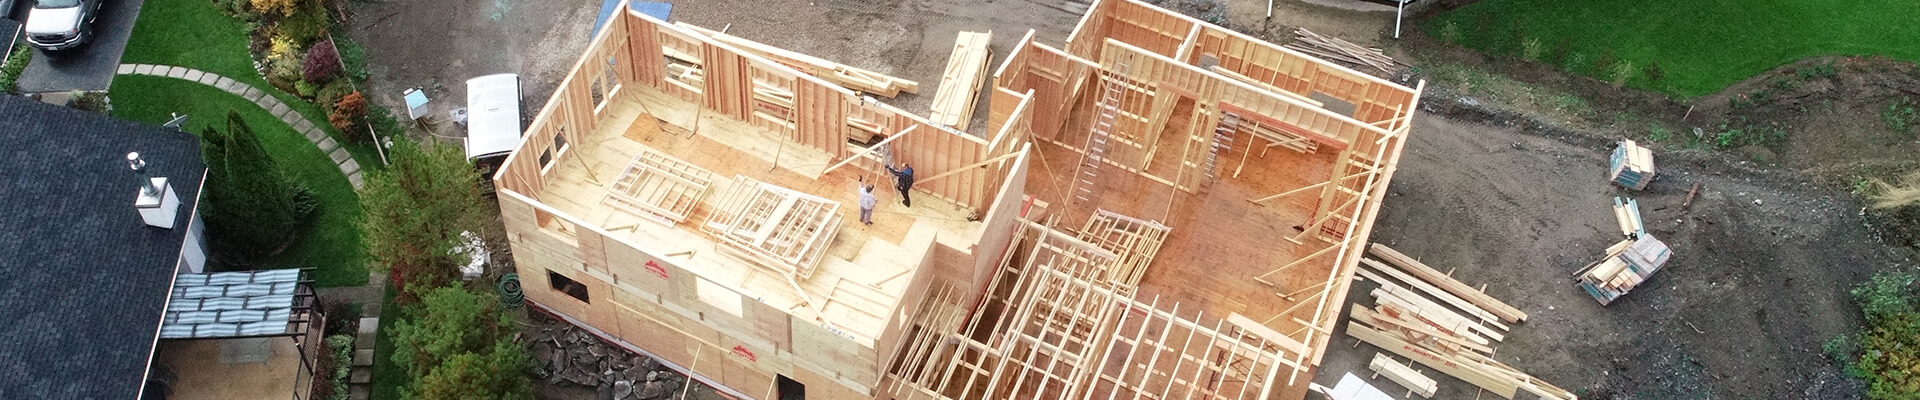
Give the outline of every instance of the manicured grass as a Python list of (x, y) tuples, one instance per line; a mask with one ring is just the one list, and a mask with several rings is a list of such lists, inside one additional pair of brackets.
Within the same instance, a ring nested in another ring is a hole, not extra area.
[(371, 379), (369, 387), (370, 399), (401, 399), (399, 391), (407, 382), (407, 376), (392, 359), (395, 349), (392, 334), (394, 326), (401, 320), (406, 318), (406, 313), (395, 300), (395, 288), (390, 287), (384, 295), (379, 318), (379, 327), (375, 343), (375, 355), (371, 369)]
[(371, 144), (341, 140), (340, 132), (326, 123), (326, 114), (319, 107), (295, 96), (278, 90), (267, 83), (253, 67), (249, 50), (249, 24), (227, 15), (208, 0), (147, 0), (143, 5), (121, 62), (127, 64), (153, 64), (182, 66), (215, 73), (253, 86), (270, 93), (313, 122), (345, 146), (363, 168), (378, 168), (382, 163)]
[(357, 196), (349, 182), (329, 157), (286, 124), (242, 97), (190, 81), (161, 77), (125, 75), (115, 79), (110, 91), (116, 117), (157, 125), (166, 122), (174, 112), (189, 115), (188, 131), (196, 134), (209, 125), (224, 130), (228, 110), (237, 110), (259, 136), (262, 144), (290, 178), (304, 183), (315, 192), (321, 204), (320, 213), (307, 232), (268, 263), (277, 266), (316, 268), (314, 278), (319, 286), (358, 286), (366, 283), (368, 258), (356, 224), (364, 219)]
[[(1595, 65), (1609, 59), (1630, 62), (1634, 71), (1625, 84), (1687, 98), (1714, 93), (1751, 76), (1805, 58), (1826, 55), (1881, 55), (1903, 60), (1920, 61), (1920, 8), (1913, 0), (1572, 0), (1484, 0), (1441, 15), (1422, 26), (1429, 35), (1484, 51), (1519, 56), (1527, 55), (1523, 42), (1532, 41), (1538, 60), (1572, 72), (1612, 81), (1613, 74), (1606, 65)], [(1645, 73), (1646, 66), (1657, 64), (1663, 77), (1655, 82)]]

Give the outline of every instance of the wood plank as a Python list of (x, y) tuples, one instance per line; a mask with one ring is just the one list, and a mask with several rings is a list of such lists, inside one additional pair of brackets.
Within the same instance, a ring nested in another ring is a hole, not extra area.
[(1284, 349), (1295, 354), (1304, 354), (1307, 350), (1307, 346), (1257, 322), (1237, 313), (1230, 313), (1225, 321), (1248, 332), (1280, 346)]
[(1369, 369), (1376, 372), (1422, 396), (1430, 399), (1437, 390), (1437, 382), (1409, 366), (1393, 360), (1380, 353), (1376, 353), (1369, 365)]
[[(1503, 325), (1498, 324), (1497, 317), (1474, 305), (1396, 269), (1389, 267), (1378, 261), (1370, 259), (1360, 259), (1361, 262), (1373, 268), (1419, 289), (1432, 297), (1440, 300), (1503, 330), (1511, 329)], [(1385, 281), (1374, 275), (1367, 274), (1369, 279), (1373, 279), (1377, 281)]]
[(1487, 390), (1488, 392), (1511, 400), (1518, 392), (1519, 384), (1505, 377), (1484, 370), (1478, 365), (1465, 363), (1442, 354), (1396, 338), (1393, 334), (1363, 325), (1349, 324), (1346, 330), (1347, 334), (1369, 344), (1403, 357), (1406, 357), (1443, 373)]
[(1515, 323), (1523, 321), (1527, 318), (1527, 314), (1511, 306), (1426, 265), (1379, 243), (1374, 243), (1370, 248), (1370, 253), (1400, 268), (1405, 271), (1465, 300), (1506, 321)]

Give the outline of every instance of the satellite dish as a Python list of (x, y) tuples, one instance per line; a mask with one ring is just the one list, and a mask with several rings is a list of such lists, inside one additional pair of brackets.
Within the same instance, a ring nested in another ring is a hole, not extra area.
[(176, 113), (171, 113), (172, 119), (162, 125), (164, 127), (178, 131), (182, 130), (182, 126), (187, 122), (189, 116)]

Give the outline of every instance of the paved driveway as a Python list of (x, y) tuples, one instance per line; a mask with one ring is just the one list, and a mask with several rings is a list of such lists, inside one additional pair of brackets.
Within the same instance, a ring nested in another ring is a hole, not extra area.
[(74, 90), (95, 91), (108, 90), (138, 14), (143, 0), (103, 0), (102, 8), (93, 26), (95, 35), (86, 46), (54, 53), (49, 53), (36, 49), (34, 57), (19, 79), (17, 88), (23, 93), (66, 92)]

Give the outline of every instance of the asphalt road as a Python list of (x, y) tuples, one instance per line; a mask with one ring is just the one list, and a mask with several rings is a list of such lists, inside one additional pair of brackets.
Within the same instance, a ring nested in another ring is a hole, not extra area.
[(66, 92), (75, 90), (92, 91), (103, 91), (108, 89), (116, 72), (118, 64), (138, 15), (143, 0), (103, 0), (102, 8), (93, 26), (95, 36), (84, 46), (52, 53), (35, 49), (36, 53), (17, 83), (20, 93)]

